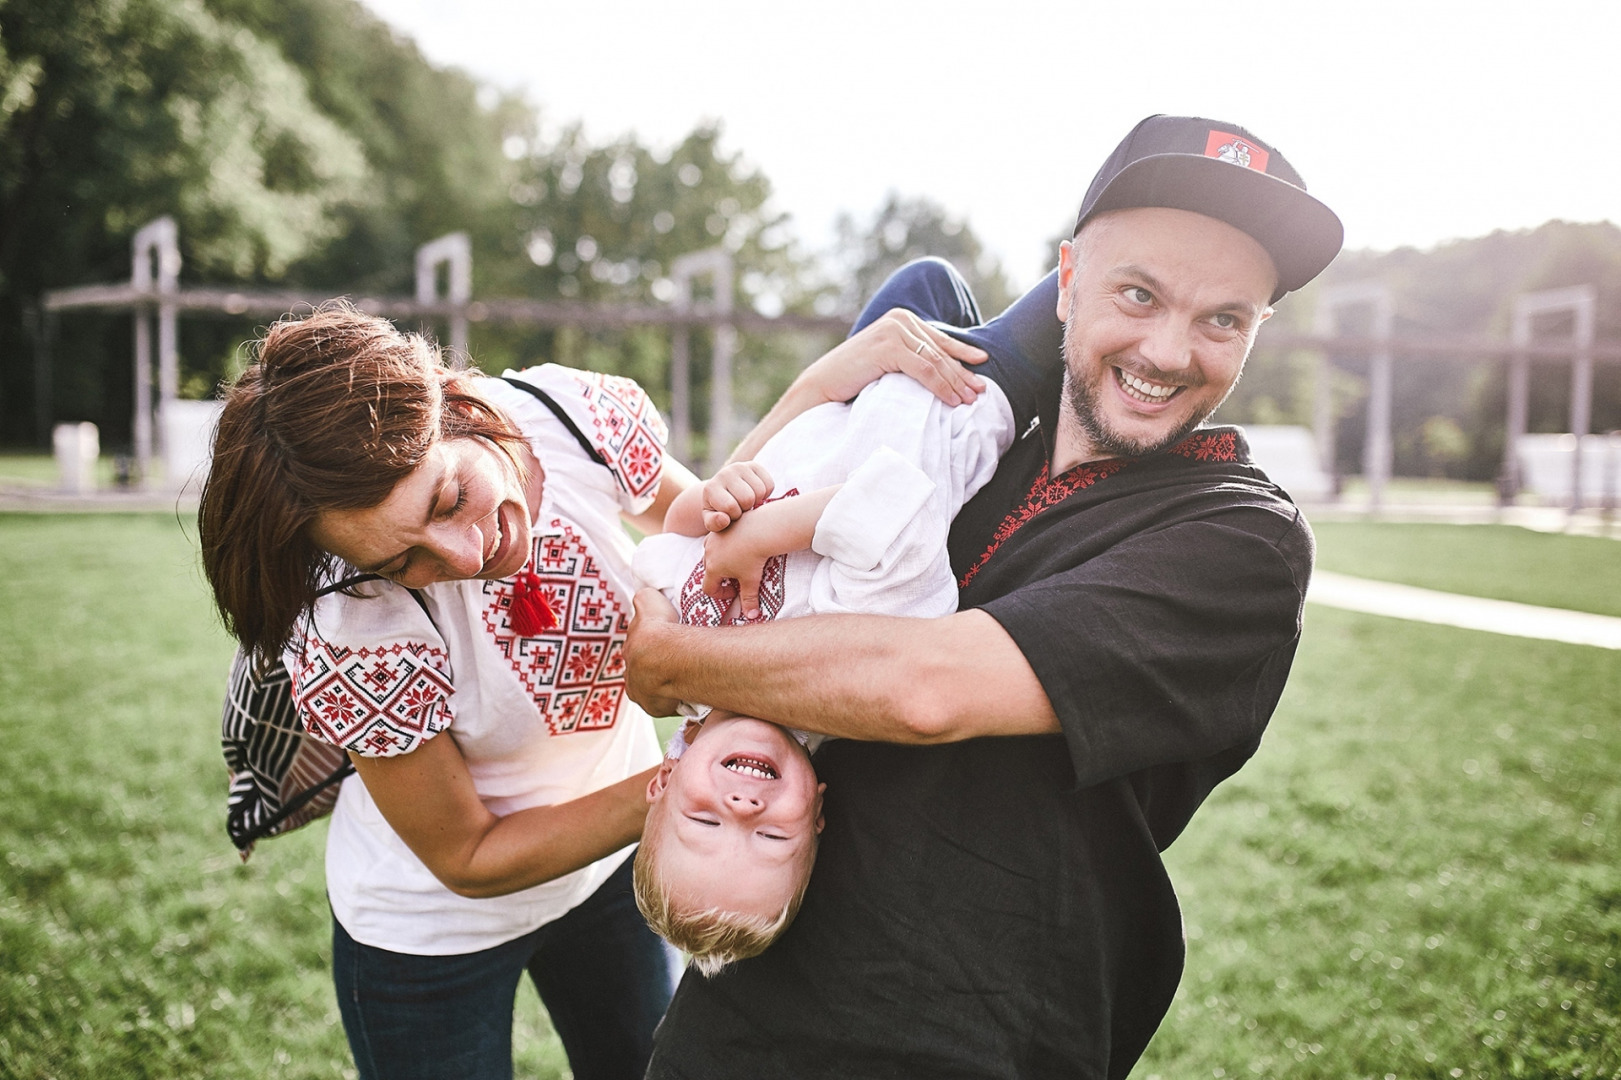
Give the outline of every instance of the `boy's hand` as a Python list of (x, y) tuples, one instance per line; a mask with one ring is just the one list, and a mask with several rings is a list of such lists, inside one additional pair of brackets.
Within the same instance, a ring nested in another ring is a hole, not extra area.
[(704, 538), (704, 568), (703, 591), (719, 600), (731, 598), (731, 582), (735, 582), (739, 608), (746, 619), (760, 618), (759, 593), (765, 565), (771, 557), (810, 548), (820, 515), (840, 486), (835, 485), (788, 498), (783, 498), (743, 514), (722, 531), (712, 532)]
[(703, 484), (702, 518), (705, 528), (711, 533), (723, 532), (747, 512), (765, 501), (773, 491), (773, 483), (767, 471), (753, 461), (740, 461), (727, 464)]

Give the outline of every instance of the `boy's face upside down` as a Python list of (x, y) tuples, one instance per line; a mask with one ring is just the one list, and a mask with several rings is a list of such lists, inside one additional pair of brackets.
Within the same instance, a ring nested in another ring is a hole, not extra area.
[(678, 761), (667, 761), (649, 784), (650, 809), (645, 833), (658, 847), (659, 874), (677, 900), (691, 910), (714, 908), (771, 918), (779, 914), (808, 874), (814, 858), (817, 834), (823, 829), (822, 800), (825, 784), (819, 783), (806, 750), (784, 729), (772, 723), (714, 711)]

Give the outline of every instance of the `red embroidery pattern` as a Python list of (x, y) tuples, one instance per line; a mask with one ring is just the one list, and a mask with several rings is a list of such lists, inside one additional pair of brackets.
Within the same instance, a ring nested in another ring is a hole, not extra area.
[(1236, 433), (1232, 431), (1196, 432), (1168, 451), (1196, 461), (1237, 462), (1239, 458)]
[[(958, 583), (959, 589), (965, 588), (1003, 543), (1025, 524), (1044, 510), (1061, 502), (1072, 494), (1114, 474), (1138, 459), (1134, 458), (1115, 458), (1076, 466), (1054, 480), (1048, 480), (1048, 467), (1044, 464), (1024, 503), (1006, 516), (995, 532), (989, 545), (976, 562), (962, 576)], [(1201, 462), (1237, 462), (1239, 457), (1236, 431), (1197, 431), (1165, 452)]]
[[(706, 567), (701, 556), (680, 590), (678, 606), (682, 625), (716, 627), (727, 623), (725, 613), (737, 595), (737, 582), (733, 579), (723, 579), (720, 597), (709, 596), (702, 588)], [(784, 606), (786, 555), (777, 555), (769, 558), (763, 567), (759, 598), (761, 616), (754, 619), (745, 618), (740, 612), (729, 621), (729, 625), (745, 625), (773, 620)], [(766, 500), (767, 503), (796, 496), (800, 493), (796, 486)]]
[(783, 606), (785, 591), (784, 583), (787, 555), (777, 555), (769, 558), (763, 567), (759, 598), (761, 615), (755, 619), (746, 618), (740, 612), (728, 621), (724, 616), (737, 594), (737, 585), (734, 579), (724, 579), (720, 597), (713, 597), (702, 590), (706, 564), (699, 560), (681, 588), (678, 606), (682, 625), (716, 627), (724, 624), (741, 625), (769, 621), (775, 618)]
[(415, 641), (396, 642), (382, 649), (341, 647), (312, 636), (304, 643), (295, 697), (307, 729), (317, 739), (370, 756), (391, 756), (407, 752), (450, 724), (452, 717), (449, 702), (452, 686), (446, 672), (449, 663), (443, 650)]
[(590, 548), (565, 520), (555, 517), (535, 536), (529, 568), (539, 577), (542, 594), (559, 621), (556, 628), (535, 637), (521, 637), (511, 625), (509, 614), (515, 585), (507, 580), (484, 582), (483, 625), (534, 700), (552, 735), (613, 728), (625, 693), (624, 644), (628, 630), (628, 616)]
[(587, 371), (567, 370), (568, 374), (576, 384), (590, 420), (588, 433), (601, 450), (610, 468), (623, 488), (634, 498), (647, 498), (656, 493), (667, 435), (666, 424), (641, 387), (629, 378)]
[(1048, 466), (1044, 463), (1024, 502), (1006, 516), (995, 532), (987, 548), (978, 559), (962, 576), (958, 583), (959, 589), (965, 588), (1005, 541), (1029, 521), (1045, 510), (1062, 502), (1072, 494), (1116, 473), (1136, 459), (1118, 458), (1077, 465), (1055, 479), (1049, 480)]

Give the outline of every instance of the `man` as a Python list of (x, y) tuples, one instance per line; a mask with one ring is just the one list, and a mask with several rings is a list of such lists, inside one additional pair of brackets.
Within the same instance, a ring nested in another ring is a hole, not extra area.
[(1293, 504), (1253, 466), (1237, 429), (1200, 426), (1232, 388), (1272, 302), (1312, 279), (1338, 253), (1342, 227), (1277, 150), (1232, 124), (1162, 115), (1139, 123), (1094, 178), (1056, 273), (997, 320), (959, 335), (991, 354), (982, 371), (1006, 389), (1024, 433), (954, 524), (949, 548), (962, 591), (959, 613), (932, 621), (837, 615), (724, 631), (679, 628), (656, 596), (642, 593), (627, 652), (633, 696), (655, 710), (679, 696), (842, 737), (820, 752), (828, 828), (799, 920), (770, 951), (708, 980), (688, 973), (659, 1031), (651, 1077), (1125, 1077), (1167, 1011), (1184, 953), (1179, 910), (1159, 856), (1212, 788), (1251, 756), (1281, 693), (1295, 649), (1313, 548), (1309, 530)]

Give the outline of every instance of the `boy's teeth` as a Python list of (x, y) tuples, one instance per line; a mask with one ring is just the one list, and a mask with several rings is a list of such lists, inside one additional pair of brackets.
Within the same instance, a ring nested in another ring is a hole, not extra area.
[(757, 759), (742, 756), (724, 761), (724, 767), (731, 771), (758, 779), (776, 779), (777, 775), (774, 769), (768, 764)]

